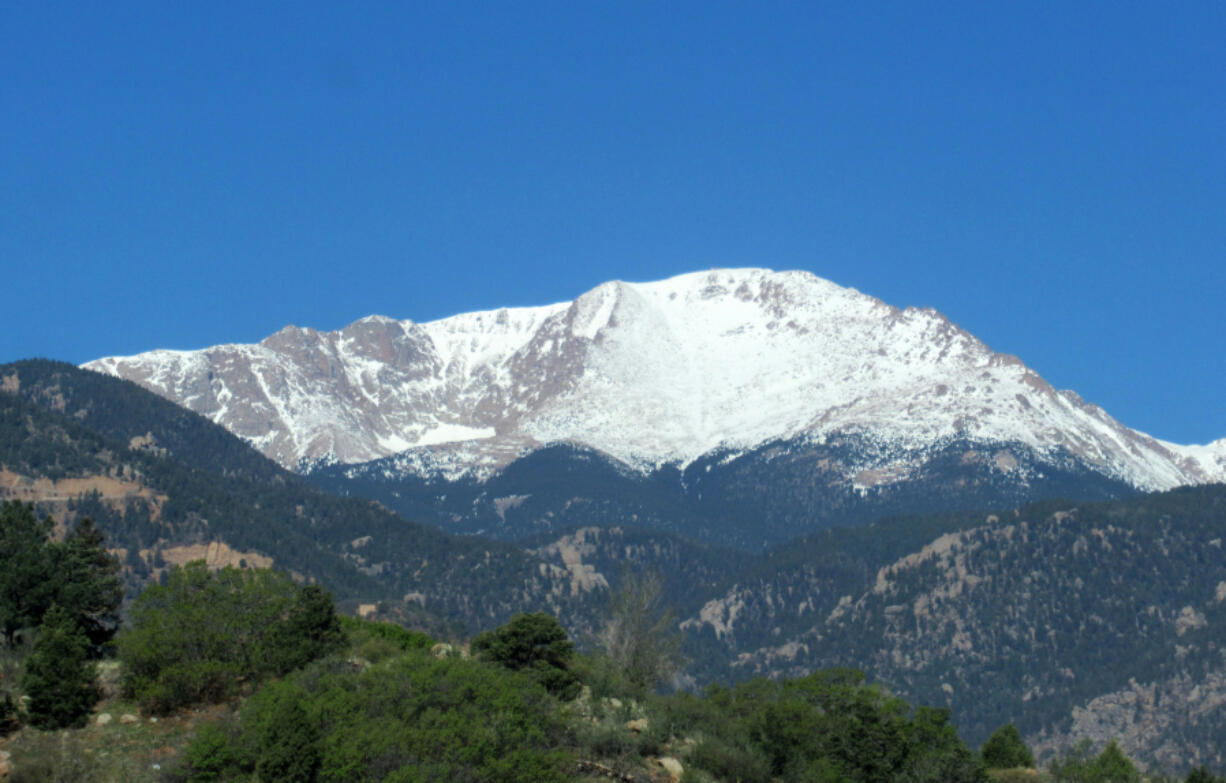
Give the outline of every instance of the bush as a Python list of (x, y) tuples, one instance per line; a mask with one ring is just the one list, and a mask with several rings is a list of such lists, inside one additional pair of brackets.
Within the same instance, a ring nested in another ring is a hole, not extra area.
[(255, 768), (261, 780), (276, 781), (280, 783), (311, 783), (320, 762), (319, 729), (309, 721), (297, 694), (290, 691), (274, 701), (263, 715), (264, 719), (257, 731), (258, 755)]
[(198, 731), (191, 744), (186, 748), (183, 758), (184, 768), (177, 777), (185, 783), (218, 783), (225, 780), (235, 773), (240, 772), (243, 764), (243, 753), (236, 747), (235, 738), (226, 727), (218, 724), (204, 724)]
[(731, 689), (716, 686), (708, 689), (705, 707), (685, 705), (703, 739), (690, 757), (691, 763), (722, 779), (800, 781), (823, 780), (867, 781), (886, 780), (972, 782), (984, 779), (977, 757), (959, 739), (946, 711), (922, 707), (914, 709), (901, 700), (863, 682), (863, 675), (851, 669), (821, 671), (797, 680), (778, 682), (758, 678)]
[(358, 656), (372, 662), (376, 662), (399, 652), (406, 652), (414, 650), (429, 650), (435, 643), (431, 637), (419, 631), (414, 631), (392, 623), (372, 621), (348, 616), (340, 616), (339, 625), (349, 644)]
[(988, 769), (987, 774), (991, 783), (1039, 783), (1044, 779), (1036, 768), (1020, 768), (996, 769)]
[(1212, 773), (1203, 765), (1190, 771), (1183, 783), (1226, 783), (1226, 779)]
[(693, 766), (711, 773), (717, 780), (743, 781), (743, 783), (768, 783), (771, 779), (769, 762), (760, 750), (740, 744), (732, 743), (714, 738), (706, 738), (695, 747), (688, 760)]
[(556, 749), (567, 737), (554, 702), (538, 683), (519, 673), (473, 661), (452, 658), (440, 660), (418, 650), (361, 672), (324, 660), (258, 691), (244, 706), (237, 738), (200, 733), (186, 754), (209, 763), (192, 764), (191, 775), (209, 767), (218, 777), (188, 777), (200, 783), (257, 776), (262, 780), (346, 783), (353, 781), (496, 781), (500, 783), (560, 783), (566, 779), (569, 757)]
[(345, 641), (327, 592), (314, 585), (299, 589), (288, 577), (273, 571), (225, 569), (212, 574), (201, 560), (170, 571), (165, 585), (150, 585), (135, 601), (131, 610), (131, 626), (118, 637), (119, 656), (124, 668), (122, 686), (126, 696), (139, 700), (144, 709), (159, 715), (193, 704), (221, 701), (233, 695), (241, 682), (255, 683), (266, 677), (282, 675), (338, 647)]

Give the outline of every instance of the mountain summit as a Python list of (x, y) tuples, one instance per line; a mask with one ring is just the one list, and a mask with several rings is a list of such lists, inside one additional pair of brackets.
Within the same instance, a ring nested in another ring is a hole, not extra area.
[[(804, 272), (739, 269), (691, 273), (652, 283), (606, 282), (567, 304), (466, 313), (423, 324), (371, 315), (332, 333), (290, 326), (254, 345), (223, 345), (196, 351), (162, 350), (89, 362), (85, 367), (134, 381), (214, 420), (288, 467), (321, 461), (358, 463), (398, 454), (401, 469), (425, 475), (484, 478), (541, 445), (568, 442), (602, 453), (640, 472), (668, 464), (685, 465), (711, 453), (734, 456), (775, 441), (818, 443), (849, 435), (865, 446), (842, 466), (848, 480), (866, 488), (904, 480), (925, 454), (952, 443), (1003, 444), (1028, 449), (1039, 461), (1057, 454), (1101, 475), (1146, 490), (1226, 480), (1226, 439), (1207, 446), (1177, 446), (1129, 429), (1071, 391), (1057, 391), (1014, 356), (1000, 355), (932, 309), (900, 309)], [(998, 451), (996, 468), (1008, 473), (1015, 458)]]

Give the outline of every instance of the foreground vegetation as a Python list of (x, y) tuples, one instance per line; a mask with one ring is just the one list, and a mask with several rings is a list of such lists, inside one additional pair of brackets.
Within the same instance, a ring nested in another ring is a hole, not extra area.
[[(679, 641), (657, 579), (630, 577), (610, 605), (597, 652), (581, 654), (554, 617), (542, 613), (522, 614), (460, 646), (394, 625), (337, 616), (329, 592), (268, 569), (207, 569), (202, 561), (174, 568), (137, 598), (119, 635), (117, 566), (93, 525), (83, 522), (58, 543), (28, 505), (0, 505), (0, 615), (4, 669), (0, 687), (0, 748), (0, 775), (13, 783), (91, 781), (352, 783), (497, 782), (591, 780), (781, 783), (890, 781), (968, 783), (1037, 781), (1033, 756), (1012, 724), (999, 728), (977, 753), (960, 739), (947, 709), (913, 706), (848, 668), (819, 671), (795, 679), (758, 679), (696, 692), (659, 693), (682, 665)], [(1137, 783), (1145, 778), (1113, 742), (1096, 754), (1085, 745), (1052, 762), (1041, 776), (1055, 783)], [(1224, 783), (1202, 767), (1188, 775), (1188, 783)]]

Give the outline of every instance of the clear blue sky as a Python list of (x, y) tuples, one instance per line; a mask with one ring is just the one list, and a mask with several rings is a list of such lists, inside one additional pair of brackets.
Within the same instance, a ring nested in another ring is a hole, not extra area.
[(711, 266), (801, 268), (899, 305), (933, 306), (998, 350), (1016, 354), (1058, 386), (1075, 389), (1129, 425), (1180, 442), (1226, 438), (1226, 315), (1226, 3), (880, 3), (450, 2), (428, 3), (119, 3), (9, 0), (0, 4), (0, 361), (39, 355), (79, 362), (104, 355), (257, 340), (289, 323), (331, 330), (371, 312), (423, 321), (466, 310), (567, 300), (607, 279), (648, 280)]

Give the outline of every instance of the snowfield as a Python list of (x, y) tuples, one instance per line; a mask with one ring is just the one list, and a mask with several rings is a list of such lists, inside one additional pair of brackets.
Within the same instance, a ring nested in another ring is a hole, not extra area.
[[(692, 273), (653, 283), (606, 282), (570, 303), (469, 313), (422, 324), (371, 315), (333, 333), (289, 327), (255, 345), (224, 345), (197, 351), (161, 351), (95, 360), (83, 366), (134, 381), (225, 426), (289, 468), (320, 459), (355, 463), (400, 453), (397, 463), (412, 472), (485, 476), (532, 448), (551, 442), (579, 442), (643, 471), (667, 463), (685, 464), (716, 449), (737, 452), (777, 439), (806, 438), (821, 441), (840, 432), (868, 435), (888, 453), (911, 455), (958, 437), (988, 443), (1019, 443), (1041, 454), (1064, 449), (1095, 470), (1146, 490), (1226, 480), (1226, 439), (1204, 446), (1172, 445), (1127, 428), (1071, 391), (1057, 391), (1014, 356), (1000, 355), (932, 309), (900, 309), (804, 272), (739, 269)], [(907, 464), (876, 466), (891, 475), (906, 476)]]

